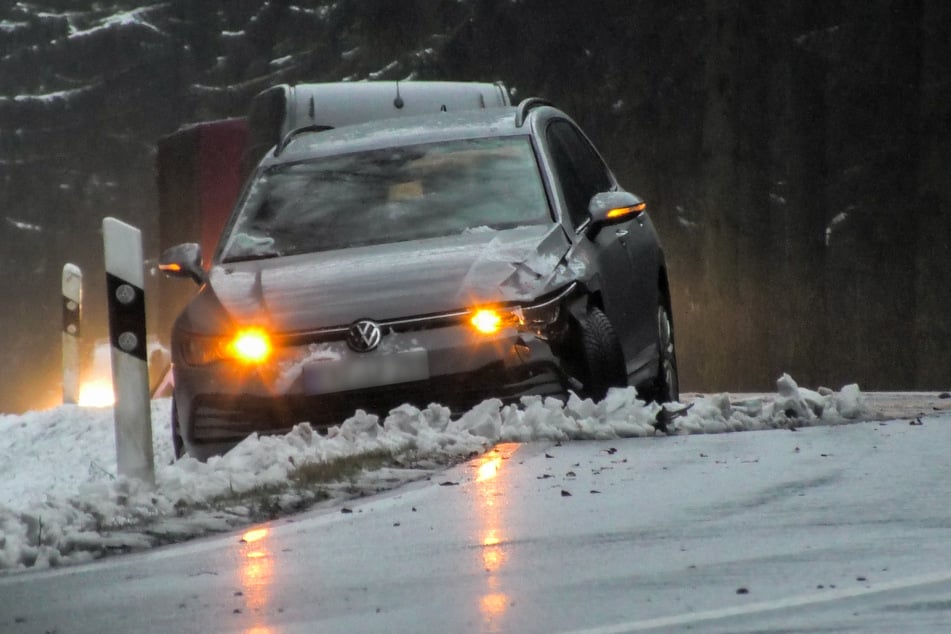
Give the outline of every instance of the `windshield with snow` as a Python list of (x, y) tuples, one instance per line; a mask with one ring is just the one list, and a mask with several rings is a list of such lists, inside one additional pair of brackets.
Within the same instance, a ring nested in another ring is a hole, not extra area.
[(273, 257), (451, 235), (465, 232), (508, 228), (551, 222), (550, 212), (533, 151), (528, 136), (466, 140), (390, 148), (278, 166), (266, 171), (253, 183), (226, 240), (222, 255), (223, 262)]

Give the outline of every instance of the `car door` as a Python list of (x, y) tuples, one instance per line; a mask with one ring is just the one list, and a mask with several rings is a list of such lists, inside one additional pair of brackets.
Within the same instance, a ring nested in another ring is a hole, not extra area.
[(591, 197), (597, 193), (618, 188), (613, 177), (595, 150), (575, 126), (567, 120), (556, 120), (550, 123), (546, 131), (546, 138), (559, 190), (572, 226), (576, 231), (578, 240), (588, 241), (599, 280), (604, 309), (618, 336), (626, 359), (630, 360), (639, 352), (635, 338), (635, 322), (643, 298), (639, 297), (637, 276), (633, 270), (628, 245), (636, 219), (606, 227), (591, 239), (583, 233), (589, 219), (588, 208)]

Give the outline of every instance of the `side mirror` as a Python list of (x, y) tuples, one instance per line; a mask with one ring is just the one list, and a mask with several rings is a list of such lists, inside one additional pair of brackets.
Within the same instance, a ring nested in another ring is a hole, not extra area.
[(646, 203), (639, 197), (633, 193), (622, 191), (597, 193), (590, 200), (588, 210), (591, 221), (589, 229), (589, 236), (594, 237), (603, 227), (628, 220), (642, 213), (646, 208)]
[(184, 243), (169, 248), (161, 255), (158, 268), (170, 277), (189, 277), (199, 284), (205, 282), (205, 275), (202, 265), (202, 254), (200, 246), (196, 243)]

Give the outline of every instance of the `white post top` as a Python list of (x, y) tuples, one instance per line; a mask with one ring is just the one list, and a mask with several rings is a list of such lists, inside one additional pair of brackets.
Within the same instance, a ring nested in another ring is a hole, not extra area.
[(81, 301), (82, 283), (82, 274), (79, 267), (70, 263), (64, 264), (62, 275), (62, 295), (68, 299), (78, 303)]
[(141, 232), (138, 228), (111, 217), (106, 217), (103, 221), (103, 229), (104, 243), (109, 246), (105, 251), (105, 266), (106, 272), (140, 288), (144, 288), (144, 258), (142, 248)]

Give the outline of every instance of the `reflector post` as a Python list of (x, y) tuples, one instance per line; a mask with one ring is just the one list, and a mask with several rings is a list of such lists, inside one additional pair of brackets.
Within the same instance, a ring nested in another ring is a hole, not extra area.
[(80, 380), (80, 353), (82, 289), (82, 274), (80, 268), (76, 265), (67, 263), (63, 268), (62, 277), (62, 354), (63, 376), (63, 404), (75, 404), (79, 403)]
[(144, 284), (144, 263), (141, 232), (136, 228), (113, 218), (104, 218), (103, 233), (105, 259), (113, 383), (115, 394), (114, 417), (118, 472), (120, 476), (136, 478), (154, 487), (154, 463), (150, 409), (150, 398), (146, 346), (146, 330)]

